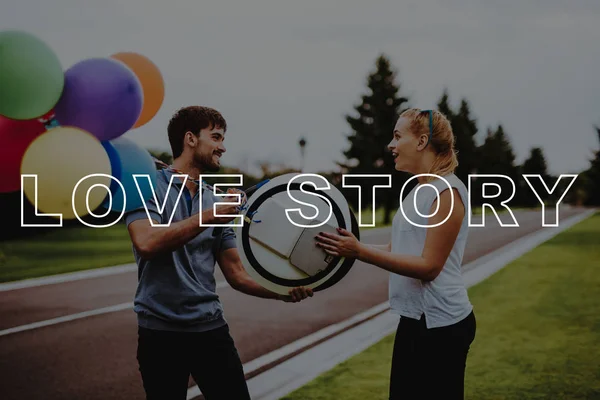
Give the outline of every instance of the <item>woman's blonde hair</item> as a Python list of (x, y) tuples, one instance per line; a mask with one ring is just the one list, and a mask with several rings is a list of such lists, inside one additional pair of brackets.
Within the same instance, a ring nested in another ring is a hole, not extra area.
[[(455, 139), (450, 122), (441, 112), (433, 110), (431, 114), (432, 129), (429, 144), (436, 155), (436, 158), (429, 172), (427, 173), (443, 176), (454, 173), (458, 165), (457, 153), (455, 150)], [(400, 116), (410, 120), (410, 131), (418, 137), (423, 134), (429, 137), (430, 133), (430, 111), (416, 108), (412, 108), (403, 112)], [(426, 177), (425, 181), (429, 182), (435, 178), (432, 177)]]

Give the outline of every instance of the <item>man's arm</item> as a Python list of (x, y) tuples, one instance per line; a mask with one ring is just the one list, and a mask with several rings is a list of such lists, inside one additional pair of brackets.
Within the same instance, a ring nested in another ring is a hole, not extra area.
[[(130, 223), (128, 229), (133, 245), (141, 257), (146, 259), (150, 259), (161, 253), (167, 252), (171, 252), (184, 245), (207, 228), (199, 226), (199, 215), (197, 214), (184, 220), (173, 223), (168, 227), (153, 227), (147, 219), (140, 219)], [(158, 223), (154, 218), (153, 222)]]
[[(206, 226), (200, 226), (200, 217), (198, 213), (184, 220), (173, 223), (168, 227), (153, 227), (147, 217), (135, 220), (128, 225), (128, 229), (133, 245), (140, 256), (146, 259), (150, 259), (161, 253), (171, 252), (183, 246), (207, 228)], [(202, 213), (202, 221), (206, 224), (223, 224), (230, 221), (235, 217), (214, 217), (212, 208)], [(235, 214), (237, 205), (221, 205), (217, 207), (217, 214)], [(152, 219), (155, 223), (159, 223), (156, 219), (156, 215)]]
[(313, 293), (311, 289), (302, 287), (291, 289), (288, 296), (281, 295), (270, 291), (257, 284), (248, 274), (245, 270), (241, 261), (237, 248), (231, 247), (219, 252), (217, 256), (217, 261), (227, 281), (232, 288), (246, 294), (260, 298), (281, 300), (288, 302), (298, 302), (308, 297), (312, 297)]

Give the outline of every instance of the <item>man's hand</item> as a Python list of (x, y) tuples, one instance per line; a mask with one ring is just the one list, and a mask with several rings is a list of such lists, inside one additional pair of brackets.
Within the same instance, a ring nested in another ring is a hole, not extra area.
[(301, 301), (309, 297), (313, 297), (313, 293), (312, 289), (303, 287), (298, 287), (289, 291), (287, 295), (279, 295), (279, 300), (286, 302), (296, 303)]
[[(203, 212), (202, 219), (203, 223), (216, 224), (226, 224), (237, 218), (236, 215), (239, 215), (240, 209), (247, 201), (247, 197), (244, 192), (236, 189), (228, 189), (227, 194), (236, 194), (240, 195), (240, 199), (236, 196), (229, 196), (224, 198), (224, 202), (229, 204), (220, 204), (215, 207), (215, 211), (213, 214), (213, 209), (207, 210)], [(217, 216), (214, 214), (223, 215), (229, 215), (227, 216)], [(239, 202), (241, 204), (235, 204)]]
[(298, 287), (290, 290), (287, 295), (278, 294), (261, 286), (250, 277), (242, 264), (237, 248), (233, 247), (219, 252), (217, 256), (217, 262), (223, 272), (226, 280), (232, 288), (246, 294), (261, 298), (275, 300), (280, 300), (286, 302), (299, 302), (307, 298), (313, 296), (313, 292), (311, 288)]
[[(240, 208), (244, 206), (247, 202), (248, 198), (245, 192), (241, 190), (233, 188), (229, 188), (227, 191), (228, 194), (231, 194), (240, 195), (240, 200), (241, 204), (238, 207)], [(236, 201), (238, 200), (234, 200), (232, 201)]]

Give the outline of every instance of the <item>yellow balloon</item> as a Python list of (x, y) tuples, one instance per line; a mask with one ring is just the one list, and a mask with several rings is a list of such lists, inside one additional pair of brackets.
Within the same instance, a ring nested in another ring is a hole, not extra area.
[(112, 180), (106, 176), (91, 177), (81, 182), (78, 186), (73, 200), (73, 194), (75, 187), (82, 178), (94, 174), (111, 175), (111, 165), (109, 157), (100, 141), (88, 132), (72, 127), (56, 127), (41, 135), (31, 143), (24, 155), (21, 166), (21, 174), (28, 174), (37, 175), (37, 200), (34, 178), (25, 178), (23, 190), (26, 196), (32, 204), (37, 205), (38, 212), (49, 214), (62, 214), (64, 219), (75, 219), (74, 205), (78, 215), (82, 217), (88, 214), (101, 205), (109, 192), (104, 188), (92, 186), (101, 184), (109, 188)]

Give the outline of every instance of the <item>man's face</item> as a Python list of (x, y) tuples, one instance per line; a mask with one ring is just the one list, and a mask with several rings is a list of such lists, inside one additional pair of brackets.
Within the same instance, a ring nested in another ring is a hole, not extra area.
[(214, 127), (201, 130), (195, 147), (194, 158), (194, 163), (204, 172), (217, 172), (220, 167), (220, 159), (222, 155), (226, 150), (223, 143), (225, 134), (223, 129)]

